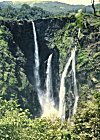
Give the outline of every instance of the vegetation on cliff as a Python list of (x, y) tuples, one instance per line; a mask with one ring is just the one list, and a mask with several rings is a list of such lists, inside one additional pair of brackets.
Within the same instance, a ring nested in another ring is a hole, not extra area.
[[(100, 138), (100, 92), (99, 94), (100, 68), (99, 64), (100, 56), (99, 50), (100, 44), (99, 38), (100, 36), (100, 32), (99, 30), (100, 22), (99, 18), (95, 17), (92, 15), (86, 15), (79, 11), (78, 15), (74, 15), (76, 21), (72, 23), (68, 23), (60, 30), (55, 34), (54, 41), (52, 42), (52, 46), (56, 46), (60, 53), (60, 74), (63, 68), (66, 63), (66, 59), (68, 59), (72, 47), (76, 45), (77, 47), (76, 65), (77, 77), (77, 81), (79, 88), (79, 93), (80, 95), (78, 107), (77, 114), (68, 121), (67, 120), (63, 122), (57, 118), (53, 120), (49, 118), (39, 118), (33, 119), (32, 113), (37, 111), (38, 106), (33, 105), (38, 102), (34, 96), (33, 98), (33, 88), (28, 79), (25, 73), (24, 66), (23, 67), (25, 60), (24, 56), (19, 47), (18, 53), (12, 54), (10, 48), (9, 43), (13, 38), (12, 34), (8, 30), (6, 26), (1, 26), (0, 29), (0, 139), (3, 140), (40, 140), (38, 139), (45, 140), (99, 140)], [(22, 12), (21, 18), (24, 16), (23, 12), (25, 7), (23, 7)], [(30, 103), (33, 108), (30, 109)], [(28, 112), (33, 109), (33, 112)], [(78, 36), (79, 27), (80, 31)], [(9, 17), (7, 12), (7, 18)], [(18, 67), (15, 66), (18, 65)]]
[(77, 13), (78, 10), (81, 9), (85, 12), (83, 13), (90, 13), (90, 14), (94, 12), (94, 8), (95, 10), (95, 15), (100, 15), (100, 10), (99, 12), (100, 6), (100, 4), (94, 5), (96, 6), (91, 5), (87, 6), (81, 5), (71, 5), (59, 2), (54, 2), (50, 1), (42, 2), (38, 3), (40, 2), (35, 3), (31, 1), (29, 2), (24, 3), (22, 2), (16, 2), (14, 3), (10, 1), (2, 1), (4, 2), (0, 2), (0, 19), (7, 19), (11, 20), (12, 19), (19, 20), (24, 19), (29, 20), (33, 19), (34, 20), (43, 18), (47, 18), (51, 17), (60, 16), (60, 17), (65, 16), (69, 13)]
[(36, 7), (30, 7), (29, 5), (25, 4), (23, 4), (20, 9), (19, 7), (18, 9), (13, 7), (10, 5), (8, 7), (4, 8), (0, 8), (0, 19), (11, 20), (29, 20), (33, 19), (34, 20), (38, 19), (45, 18), (52, 16), (52, 13), (46, 11), (41, 8), (34, 6)]

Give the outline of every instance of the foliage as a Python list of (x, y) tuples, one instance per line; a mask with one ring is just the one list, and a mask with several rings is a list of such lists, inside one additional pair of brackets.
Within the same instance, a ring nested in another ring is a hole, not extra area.
[[(63, 68), (66, 63), (66, 60), (67, 56), (71, 55), (69, 54), (73, 45), (77, 44), (78, 45), (76, 40), (74, 40), (78, 38), (78, 29), (80, 28), (81, 31), (83, 29), (84, 21), (84, 15), (82, 11), (83, 10), (79, 10), (76, 14), (71, 17), (68, 17), (71, 19), (76, 18), (76, 21), (71, 23), (67, 23), (63, 28), (64, 29), (59, 30), (57, 34), (55, 36), (53, 44), (55, 46), (59, 49), (60, 53), (60, 66), (61, 72)], [(80, 38), (84, 37), (83, 36), (82, 32), (81, 34), (80, 32), (81, 36)]]
[(84, 15), (82, 11), (82, 9), (81, 9), (77, 11), (79, 12), (78, 13), (77, 12), (75, 16), (76, 18), (76, 25), (78, 28), (82, 28), (83, 26)]
[[(71, 13), (78, 13), (76, 12), (80, 9), (82, 9), (84, 13), (93, 13), (92, 7), (89, 5), (90, 6), (76, 5), (71, 5), (63, 3), (57, 2), (42, 2), (38, 3), (30, 2), (30, 1), (25, 3), (21, 2), (22, 3), (18, 2), (17, 2), (13, 4), (13, 2), (7, 1), (9, 2), (5, 1), (4, 2), (0, 2), (0, 19), (4, 18), (7, 19), (11, 20), (12, 19), (19, 19), (34, 20), (42, 18), (56, 17), (63, 16), (64, 16), (65, 18), (66, 14)], [(94, 6), (96, 7), (98, 13), (100, 12), (99, 7), (100, 7), (99, 4)], [(80, 23), (82, 22), (80, 21), (79, 21)]]
[[(0, 29), (0, 98), (0, 139), (3, 140), (45, 140), (92, 140), (100, 139), (100, 132), (99, 128), (100, 124), (100, 93), (96, 91), (93, 91), (93, 87), (90, 90), (90, 86), (87, 87), (88, 83), (80, 83), (79, 86), (81, 87), (80, 91), (80, 96), (78, 108), (77, 113), (73, 118), (71, 118), (72, 122), (68, 122), (67, 120), (63, 122), (56, 118), (53, 120), (46, 118), (37, 118), (33, 119), (28, 110), (24, 110), (19, 107), (26, 109), (31, 103), (31, 108), (32, 112), (37, 111), (34, 107), (35, 101), (33, 104), (33, 99), (29, 97), (29, 93), (32, 93), (32, 87), (29, 83), (26, 76), (23, 68), (18, 65), (17, 70), (15, 65), (24, 63), (23, 59), (24, 57), (20, 49), (19, 49), (15, 58), (9, 49), (9, 40), (14, 40), (11, 34), (3, 25)], [(85, 15), (80, 11), (75, 15), (76, 19), (76, 22), (66, 24), (64, 28), (58, 31), (58, 32), (55, 36), (53, 46), (55, 46), (59, 49), (60, 53), (60, 70), (62, 71), (67, 59), (70, 55), (71, 48), (75, 45), (74, 39), (77, 38), (78, 28), (81, 28), (81, 32), (82, 36), (79, 38), (77, 48), (77, 56), (76, 60), (77, 62), (76, 66), (77, 74), (85, 72), (88, 77), (88, 81), (93, 83), (92, 86), (99, 82), (99, 75), (98, 77), (99, 69), (99, 60), (100, 54), (96, 45), (97, 44), (92, 44), (99, 40), (95, 39), (93, 43), (93, 38), (88, 28), (84, 28), (84, 24), (83, 20)], [(25, 4), (19, 9), (15, 9), (10, 6), (4, 9), (0, 9), (1, 13), (1, 20), (4, 14), (6, 18), (15, 19), (17, 14), (17, 19), (36, 19), (44, 17), (49, 17), (50, 13), (45, 12), (43, 9), (35, 7), (32, 8)], [(94, 27), (94, 32), (97, 31), (97, 28), (100, 24), (98, 19), (98, 23), (94, 22), (89, 27)], [(88, 46), (88, 42), (93, 45)], [(86, 79), (86, 77), (81, 77)], [(86, 35), (87, 32), (87, 37)]]
[[(76, 139), (88, 140), (91, 139), (89, 140), (96, 139), (100, 139), (100, 128), (99, 130), (100, 122), (100, 111), (99, 109), (100, 103), (98, 103), (98, 95), (100, 95), (96, 90), (95, 92), (94, 90), (93, 95), (92, 97), (91, 95), (91, 100), (83, 101), (81, 102), (81, 106), (79, 107), (77, 115), (75, 115), (74, 120), (74, 126), (72, 132), (73, 130), (73, 134), (74, 132), (76, 136)], [(97, 98), (93, 98), (93, 96), (96, 97)], [(82, 111), (81, 109), (82, 107)]]
[(34, 20), (38, 19), (52, 16), (52, 14), (51, 13), (46, 11), (41, 8), (35, 7), (30, 7), (29, 5), (25, 4), (23, 4), (20, 9), (19, 7), (18, 9), (11, 6), (11, 5), (5, 8), (1, 8), (0, 11), (0, 16), (1, 18), (4, 17), (4, 19), (11, 19), (9, 20), (14, 19), (25, 19), (29, 20), (30, 19)]
[[(9, 93), (12, 97), (14, 95), (14, 89), (17, 84), (16, 78), (14, 72), (15, 74), (15, 61), (16, 59), (14, 58), (9, 50), (8, 45), (8, 41), (11, 37), (11, 35), (7, 30), (6, 32), (3, 26), (1, 29), (0, 27), (0, 67), (1, 71), (0, 76), (0, 96), (2, 97), (9, 96)], [(12, 94), (13, 92), (13, 95), (10, 94)]]
[[(98, 82), (99, 84), (100, 77), (98, 71), (100, 70), (99, 67), (99, 62), (98, 60), (100, 57), (98, 46), (97, 44), (99, 44), (97, 35), (99, 31), (99, 25), (100, 23), (98, 18), (95, 18), (95, 19), (91, 16), (86, 17), (81, 11), (75, 15), (76, 19), (76, 22), (72, 23), (67, 23), (65, 27), (56, 34), (54, 40), (54, 45), (59, 49), (60, 53), (60, 69), (64, 70), (63, 69), (64, 64), (65, 66), (65, 61), (67, 61), (67, 56), (69, 59), (69, 54), (71, 51), (71, 49), (76, 42), (72, 42), (76, 37), (78, 41), (77, 45), (76, 58), (76, 67), (77, 75), (78, 79), (77, 79), (79, 86), (79, 98), (78, 109), (76, 114), (71, 120), (69, 129), (71, 134), (71, 139), (78, 140), (92, 140), (100, 139), (100, 128), (99, 130), (100, 122), (100, 101), (99, 97), (100, 93), (97, 91), (93, 91), (93, 89)], [(79, 39), (78, 36), (78, 28), (80, 28), (81, 33), (81, 37)], [(87, 21), (87, 25), (83, 22), (85, 18)], [(88, 28), (86, 26), (90, 27), (90, 29), (86, 29)], [(88, 20), (89, 21), (90, 21), (90, 25), (89, 24)], [(84, 75), (83, 77), (80, 75)], [(100, 84), (99, 87), (100, 89)]]
[(21, 110), (23, 109), (18, 108), (17, 102), (14, 100), (6, 101), (1, 99), (0, 104), (0, 138), (1, 140), (5, 139), (16, 140), (36, 140), (40, 139), (43, 140), (45, 139), (50, 140), (54, 139), (55, 140), (62, 140), (62, 139), (66, 140), (70, 138), (70, 132), (69, 132), (66, 130), (67, 126), (67, 122), (60, 122), (62, 121), (58, 119), (52, 120), (44, 118), (34, 119), (34, 120), (27, 117), (31, 115), (29, 113), (26, 109), (26, 111)]
[[(31, 93), (34, 93), (32, 85), (29, 82), (25, 73), (25, 69), (24, 71), (23, 66), (25, 62), (25, 58), (23, 54), (19, 48), (20, 47), (15, 48), (16, 52), (13, 56), (13, 50), (12, 52), (10, 47), (9, 49), (9, 42), (13, 41), (13, 38), (10, 32), (5, 26), (1, 26), (0, 29), (0, 97), (3, 97), (1, 98), (9, 100), (12, 99), (17, 99), (20, 106), (24, 108), (24, 109), (28, 108), (31, 111), (32, 115), (35, 109), (35, 112), (39, 109), (34, 107), (35, 105), (37, 101), (35, 98), (36, 97), (31, 97)], [(14, 43), (13, 47), (16, 47)], [(32, 107), (33, 107), (35, 108), (33, 110)], [(30, 103), (30, 99), (32, 100)]]
[(67, 139), (66, 140), (68, 139), (67, 135), (68, 133), (66, 129), (67, 127), (67, 123), (65, 122), (61, 122), (61, 120), (57, 119), (53, 120), (49, 120), (49, 119), (44, 118), (42, 119), (35, 119), (33, 123), (35, 124), (32, 126), (32, 128), (34, 132), (34, 138), (37, 140), (40, 138), (42, 140), (46, 139), (49, 140), (53, 140), (51, 139), (57, 140)]
[[(31, 116), (28, 110), (23, 111), (23, 110), (19, 108), (19, 106), (15, 100), (11, 100), (9, 101), (0, 99), (0, 138), (1, 140), (5, 139), (16, 140), (37, 140), (39, 139), (43, 140), (45, 139), (50, 140), (54, 139), (52, 140), (87, 140), (98, 139), (100, 138), (99, 133), (100, 117), (99, 119), (100, 112), (99, 108), (100, 106), (99, 93), (95, 91), (92, 93), (95, 98), (90, 98), (92, 99), (91, 101), (89, 100), (86, 102), (82, 101), (77, 113), (74, 117), (70, 122), (67, 122), (67, 120), (62, 122), (60, 119), (55, 118), (51, 120), (52, 119), (46, 118), (42, 118), (30, 119)], [(81, 106), (82, 110), (80, 108)]]
[(55, 36), (53, 44), (55, 46), (59, 49), (60, 55), (60, 69), (62, 72), (64, 65), (65, 67), (67, 55), (69, 55), (71, 47), (72, 47), (73, 40), (72, 36), (68, 35), (70, 34), (69, 31), (70, 27), (71, 29), (71, 25), (72, 27), (74, 23), (71, 24), (71, 22), (69, 26), (69, 24), (66, 24), (64, 28), (58, 31), (58, 32)]
[(18, 108), (18, 106), (15, 100), (9, 100), (11, 101), (2, 100), (1, 98), (0, 105), (0, 139), (2, 140), (6, 139), (5, 140), (9, 139), (11, 140), (15, 139), (13, 140), (19, 140), (17, 139), (21, 140), (22, 139), (25, 132), (26, 131), (22, 131), (26, 128), (27, 128), (29, 123), (30, 123), (30, 119), (28, 119), (28, 114), (29, 114), (27, 110), (25, 111), (21, 110), (23, 109)]

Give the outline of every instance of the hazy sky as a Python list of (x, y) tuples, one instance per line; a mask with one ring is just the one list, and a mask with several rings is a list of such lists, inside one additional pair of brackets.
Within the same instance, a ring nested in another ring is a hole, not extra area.
[[(10, 0), (13, 1), (36, 1), (34, 2), (41, 1), (57, 1), (66, 3), (71, 4), (79, 4), (90, 5), (91, 4), (91, 0)], [(97, 4), (97, 2), (100, 2), (100, 0), (95, 0)], [(1, 1), (11, 1), (9, 0), (0, 0)]]

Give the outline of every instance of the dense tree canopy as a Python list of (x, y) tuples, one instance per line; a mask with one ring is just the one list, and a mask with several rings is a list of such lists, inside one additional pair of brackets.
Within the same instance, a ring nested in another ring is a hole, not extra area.
[(37, 7), (30, 7), (29, 5), (25, 4), (24, 4), (20, 7), (22, 8), (15, 8), (10, 5), (6, 8), (0, 8), (0, 17), (4, 17), (6, 19), (31, 19), (35, 20), (38, 19), (52, 16), (52, 14), (51, 13), (46, 11), (41, 8)]

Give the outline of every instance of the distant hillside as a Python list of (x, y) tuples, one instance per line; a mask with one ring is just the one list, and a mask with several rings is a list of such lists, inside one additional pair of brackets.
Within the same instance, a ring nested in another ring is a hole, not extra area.
[(83, 5), (71, 5), (59, 2), (50, 2), (46, 1), (48, 2), (34, 3), (31, 4), (32, 8), (34, 6), (40, 7), (47, 11), (54, 13), (55, 14), (64, 12), (62, 13), (64, 13), (72, 11), (74, 12), (79, 9), (81, 9), (85, 6)]
[[(62, 14), (60, 13), (65, 14), (69, 12), (77, 12), (77, 10), (82, 9), (84, 10), (82, 11), (89, 13), (93, 13), (93, 9), (92, 9), (91, 5), (87, 6), (81, 5), (71, 5), (59, 2), (54, 1), (56, 2), (49, 1), (41, 2), (36, 2), (36, 3), (31, 1), (31, 3), (29, 0), (28, 2), (24, 2), (27, 4), (32, 7), (37, 7), (42, 8), (42, 9), (51, 13), (55, 15)], [(17, 2), (13, 3), (12, 1), (3, 1), (5, 2), (0, 2), (0, 6), (1, 8), (5, 8), (9, 5), (10, 5), (15, 8), (19, 8), (17, 9), (21, 8), (21, 6), (25, 3), (21, 2)]]
[(9, 7), (7, 6), (9, 5), (13, 6), (13, 2), (11, 1), (2, 1), (4, 2), (0, 2), (0, 7), (3, 8)]

